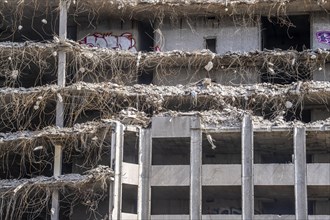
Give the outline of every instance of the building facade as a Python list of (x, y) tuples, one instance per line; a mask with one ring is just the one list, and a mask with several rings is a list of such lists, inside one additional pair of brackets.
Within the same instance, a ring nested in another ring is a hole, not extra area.
[(330, 220), (330, 68), (330, 18), (327, 12), (330, 8), (330, 3), (323, 1), (302, 0), (292, 1), (160, 1), (46, 0), (0, 1), (0, 219), (160, 219), (206, 219), (241, 219)]

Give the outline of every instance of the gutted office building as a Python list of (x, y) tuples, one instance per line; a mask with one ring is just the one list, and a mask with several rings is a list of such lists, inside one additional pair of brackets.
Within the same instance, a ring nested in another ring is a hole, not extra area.
[(293, 220), (330, 220), (330, 15), (330, 3), (322, 0), (206, 0), (170, 0), (119, 1), (97, 0), (0, 0), (0, 219), (8, 220), (17, 219), (92, 219), (211, 220), (264, 219)]

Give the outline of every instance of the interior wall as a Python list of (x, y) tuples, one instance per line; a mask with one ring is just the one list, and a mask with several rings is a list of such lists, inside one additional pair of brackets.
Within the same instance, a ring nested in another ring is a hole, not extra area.
[[(312, 49), (322, 48), (326, 49), (330, 49), (330, 41), (328, 41), (329, 43), (324, 42), (330, 37), (325, 37), (323, 41), (318, 39), (318, 34), (330, 32), (330, 15), (326, 12), (313, 12), (311, 16), (311, 39)], [(330, 81), (330, 64), (328, 63), (313, 72), (313, 80), (316, 81)]]
[(127, 37), (132, 39), (132, 44), (136, 46), (136, 50), (140, 49), (138, 44), (139, 40), (139, 37), (138, 24), (136, 21), (132, 20), (125, 20), (105, 18), (104, 19), (97, 21), (94, 25), (94, 27), (90, 25), (90, 23), (86, 21), (81, 23), (77, 27), (77, 39), (80, 40), (87, 36), (99, 33), (100, 34), (111, 35), (116, 37), (120, 37), (124, 34), (131, 34), (131, 37)]
[(202, 50), (206, 48), (205, 39), (211, 37), (216, 39), (216, 52), (220, 54), (230, 51), (250, 51), (260, 49), (259, 27), (258, 22), (246, 24), (248, 22), (241, 18), (231, 18), (223, 17), (218, 19), (214, 17), (206, 18), (200, 17), (195, 19), (191, 18), (190, 20), (182, 19), (175, 21), (164, 20), (162, 24), (157, 26), (162, 34), (158, 33), (155, 34), (156, 44), (160, 47), (161, 51), (182, 50), (191, 52), (197, 50)]

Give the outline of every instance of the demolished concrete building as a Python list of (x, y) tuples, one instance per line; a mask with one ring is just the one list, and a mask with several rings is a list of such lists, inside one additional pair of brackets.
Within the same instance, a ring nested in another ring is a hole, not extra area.
[(330, 214), (330, 15), (330, 3), (322, 0), (240, 0), (236, 1), (224, 0), (161, 0), (132, 1), (128, 0), (0, 0), (0, 178), (0, 219), (160, 219), (205, 219), (241, 219), (330, 220)]

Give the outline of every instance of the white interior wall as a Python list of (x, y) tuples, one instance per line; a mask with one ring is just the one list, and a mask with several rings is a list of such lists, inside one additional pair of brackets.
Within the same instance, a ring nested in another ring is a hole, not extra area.
[(245, 21), (238, 19), (234, 22), (232, 18), (210, 19), (199, 18), (194, 21), (188, 21), (184, 19), (174, 23), (166, 20), (160, 25), (158, 27), (161, 33), (155, 33), (156, 42), (160, 47), (162, 51), (180, 50), (189, 51), (193, 51), (205, 49), (205, 38), (216, 38), (216, 50), (219, 54), (231, 51), (231, 52), (238, 51), (244, 52), (245, 51), (251, 51), (260, 49), (260, 35), (259, 33), (260, 29), (258, 23), (245, 25)]

